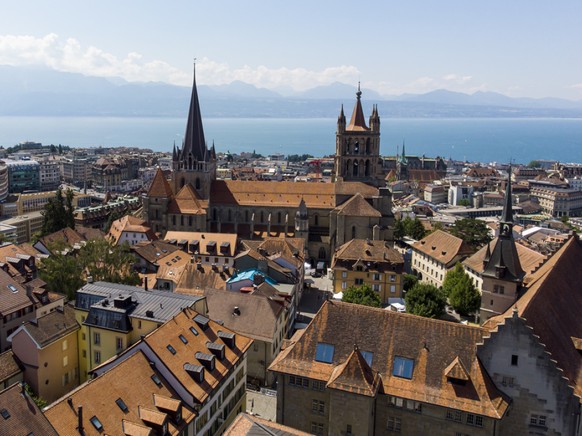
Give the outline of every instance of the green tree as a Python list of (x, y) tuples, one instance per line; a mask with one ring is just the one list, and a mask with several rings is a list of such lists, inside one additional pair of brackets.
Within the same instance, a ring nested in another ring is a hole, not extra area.
[(532, 168), (539, 168), (540, 166), (540, 162), (536, 160), (533, 160), (528, 163), (527, 167)]
[(343, 294), (342, 301), (345, 302), (364, 305), (374, 307), (381, 307), (382, 303), (379, 294), (372, 290), (371, 286), (365, 284), (361, 286), (351, 286), (344, 291)]
[(432, 228), (431, 233), (436, 231), (439, 230), (443, 230), (444, 232), (444, 226), (442, 222), (438, 221), (434, 221), (432, 224)]
[(65, 294), (71, 300), (75, 298), (75, 292), (83, 286), (89, 276), (94, 280), (131, 285), (139, 285), (141, 280), (138, 274), (134, 269), (135, 259), (131, 252), (127, 243), (119, 246), (112, 245), (104, 238), (90, 241), (80, 249), (76, 256), (61, 254), (62, 250), (51, 248), (53, 255), (43, 261), (40, 267), (40, 276), (47, 284), (49, 290)]
[(108, 233), (114, 221), (115, 221), (127, 215), (127, 214), (128, 213), (115, 210), (109, 214), (108, 219), (103, 230), (106, 233)]
[(442, 289), (443, 293), (447, 296), (450, 304), (459, 314), (466, 316), (474, 312), (480, 308), (481, 302), (481, 297), (479, 292), (474, 286), (470, 277), (465, 271), (461, 264), (457, 263), (454, 268), (446, 274)]
[(92, 277), (96, 281), (103, 281), (133, 285), (137, 285), (141, 283), (141, 279), (133, 267), (135, 263), (135, 257), (131, 254), (129, 244), (125, 243), (121, 245), (113, 245), (105, 239), (97, 239), (88, 242), (80, 251), (78, 258), (87, 275)]
[(454, 225), (450, 229), (450, 233), (459, 238), (463, 239), (468, 244), (475, 249), (480, 248), (491, 240), (489, 233), (489, 229), (483, 221), (470, 218), (464, 218), (460, 220), (457, 220)]
[(45, 236), (60, 230), (66, 227), (74, 228), (75, 224), (74, 219), (74, 211), (73, 202), (74, 194), (72, 190), (68, 189), (64, 196), (60, 187), (56, 192), (54, 197), (49, 200), (42, 213), (43, 217), (43, 225), (41, 231), (41, 236)]
[(464, 199), (460, 199), (458, 203), (459, 206), (464, 206), (464, 207), (472, 205), (469, 199), (463, 198)]
[(403, 280), (403, 289), (405, 292), (411, 289), (411, 288), (418, 283), (418, 277), (413, 274), (403, 274), (402, 278)]
[(397, 239), (402, 239), (405, 235), (405, 229), (403, 221), (404, 220), (398, 219), (395, 221), (394, 232), (394, 238)]
[(422, 239), (426, 235), (426, 231), (420, 220), (416, 217), (413, 219), (409, 217), (406, 217), (403, 222), (404, 228), (405, 230), (405, 234), (413, 239), (418, 240)]
[(444, 294), (441, 290), (434, 286), (429, 284), (419, 282), (412, 287), (405, 295), (406, 308), (407, 312), (417, 315), (432, 318), (438, 318), (444, 313), (446, 304), (446, 299)]

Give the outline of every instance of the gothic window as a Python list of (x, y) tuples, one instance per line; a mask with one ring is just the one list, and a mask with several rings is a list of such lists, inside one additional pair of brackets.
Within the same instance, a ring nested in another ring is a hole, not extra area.
[(189, 155), (188, 162), (188, 169), (192, 169), (192, 157), (193, 156)]
[(365, 163), (365, 176), (370, 176), (370, 160), (366, 160)]
[(348, 160), (346, 163), (346, 165), (345, 174), (349, 175), (351, 171), (351, 160)]
[(281, 212), (278, 212), (277, 217), (278, 224), (279, 223), (281, 223), (281, 219), (282, 217)]
[(201, 185), (200, 182), (200, 178), (196, 178), (195, 185), (196, 189), (199, 190)]
[(245, 222), (248, 222), (249, 220), (249, 215), (248, 210), (245, 210)]
[(350, 140), (348, 140), (346, 146), (346, 154), (350, 154)]
[(354, 154), (359, 154), (359, 141), (356, 141), (355, 145), (354, 146)]
[(352, 175), (355, 177), (357, 177), (359, 173), (358, 169), (358, 165), (359, 166), (357, 161), (354, 161), (353, 166), (353, 170)]
[(319, 259), (326, 259), (326, 251), (324, 247), (321, 247), (320, 246), (318, 255)]
[(263, 223), (264, 221), (264, 213), (262, 210), (260, 213), (260, 222)]
[(370, 139), (369, 137), (366, 141), (366, 154), (370, 154)]

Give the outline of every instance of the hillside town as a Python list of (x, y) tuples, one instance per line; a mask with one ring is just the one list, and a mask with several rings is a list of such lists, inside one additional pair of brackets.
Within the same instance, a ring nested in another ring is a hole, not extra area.
[(380, 115), (376, 105), (366, 118), (359, 84), (351, 115), (338, 107), (335, 148), (328, 156), (235, 154), (207, 145), (203, 117), (194, 78), (183, 143), (164, 153), (135, 148), (76, 148), (25, 142), (0, 152), (0, 434), (47, 435), (224, 435), (257, 434), (373, 435), (382, 434), (486, 435), (527, 434), (580, 435), (582, 382), (582, 245), (576, 232), (582, 230), (582, 164), (540, 160), (527, 162), (463, 162), (440, 156), (418, 156), (403, 143), (395, 156), (381, 155)]

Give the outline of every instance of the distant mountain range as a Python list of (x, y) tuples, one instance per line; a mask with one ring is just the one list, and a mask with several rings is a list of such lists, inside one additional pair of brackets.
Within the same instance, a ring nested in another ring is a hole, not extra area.
[[(191, 88), (163, 83), (131, 83), (119, 78), (110, 79), (46, 70), (0, 66), (0, 116), (149, 116), (186, 117)], [(493, 92), (477, 92), (472, 95), (444, 90), (438, 90), (423, 94), (406, 94), (398, 96), (383, 96), (374, 90), (362, 89), (363, 95), (362, 100), (368, 113), (372, 104), (377, 104), (382, 117), (582, 117), (582, 102), (553, 98), (536, 99), (526, 98), (513, 98)], [(337, 117), (342, 103), (348, 117), (355, 100), (355, 87), (340, 83), (316, 87), (307, 91), (284, 96), (274, 91), (237, 81), (227, 85), (215, 86), (198, 85), (198, 91), (204, 117)]]

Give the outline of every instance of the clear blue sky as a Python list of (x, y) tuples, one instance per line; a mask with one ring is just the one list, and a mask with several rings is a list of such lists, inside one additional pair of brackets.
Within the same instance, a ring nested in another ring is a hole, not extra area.
[(190, 0), (146, 1), (142, 0), (60, 1), (33, 0), (6, 2), (0, 14), (0, 64), (42, 66), (92, 75), (119, 76), (132, 81), (154, 80), (186, 85), (190, 83), (193, 57), (197, 58), (198, 83), (221, 84), (238, 80), (277, 90), (301, 90), (338, 81), (353, 84), (360, 80), (364, 86), (385, 94), (420, 93), (441, 88), (464, 92), (494, 91), (517, 97), (555, 97), (582, 100), (582, 1), (501, 0), (381, 1), (356, 2), (317, 0), (272, 1), (234, 0), (198, 1)]

